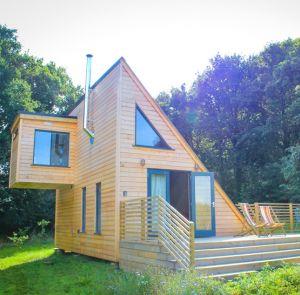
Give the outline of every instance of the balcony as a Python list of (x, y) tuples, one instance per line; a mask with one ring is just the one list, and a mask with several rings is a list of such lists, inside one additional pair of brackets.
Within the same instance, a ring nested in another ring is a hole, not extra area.
[(75, 157), (77, 124), (77, 117), (24, 113), (20, 113), (15, 120), (11, 130), (12, 135), (10, 168), (9, 187), (14, 188), (43, 189), (56, 189), (70, 186), (74, 183)]

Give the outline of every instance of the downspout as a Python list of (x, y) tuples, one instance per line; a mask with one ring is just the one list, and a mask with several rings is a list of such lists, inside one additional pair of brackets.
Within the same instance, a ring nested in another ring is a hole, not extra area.
[(83, 127), (84, 130), (88, 135), (90, 139), (90, 143), (93, 143), (95, 135), (93, 131), (88, 128), (88, 116), (89, 96), (90, 91), (91, 71), (91, 66), (92, 56), (91, 54), (87, 54), (86, 57), (87, 57), (86, 70), (86, 76), (85, 91), (84, 108)]

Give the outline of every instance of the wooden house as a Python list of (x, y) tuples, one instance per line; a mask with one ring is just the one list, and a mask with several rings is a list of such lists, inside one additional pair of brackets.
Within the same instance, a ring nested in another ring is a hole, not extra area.
[[(207, 267), (203, 262), (196, 264), (198, 260), (213, 252), (217, 255), (223, 251), (217, 252), (216, 243), (222, 248), (253, 245), (254, 241), (247, 239), (233, 240), (232, 237), (240, 232), (245, 225), (245, 220), (237, 208), (216, 181), (213, 173), (209, 172), (156, 102), (150, 95), (124, 59), (120, 58), (115, 64), (90, 87), (87, 82), (86, 97), (81, 99), (67, 116), (21, 113), (17, 117), (12, 127), (12, 139), (10, 177), (9, 184), (11, 188), (56, 189), (55, 242), (57, 248), (119, 263), (122, 268), (132, 270), (139, 270), (150, 266), (177, 268), (190, 266)], [(271, 248), (275, 240), (277, 244), (284, 243), (273, 238), (266, 238), (259, 245)], [(300, 244), (299, 237), (290, 236), (288, 242)], [(223, 273), (222, 268), (219, 272), (206, 268), (201, 271), (208, 273)]]

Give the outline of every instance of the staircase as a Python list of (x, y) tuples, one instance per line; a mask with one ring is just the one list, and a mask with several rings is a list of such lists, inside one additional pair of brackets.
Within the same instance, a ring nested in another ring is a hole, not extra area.
[(265, 264), (273, 265), (277, 265), (283, 262), (296, 263), (300, 263), (300, 235), (292, 234), (285, 236), (281, 235), (270, 237), (259, 237), (253, 236), (238, 238), (237, 237), (196, 239), (195, 242), (195, 262), (196, 270), (202, 275), (209, 275), (229, 279), (239, 274), (252, 272), (261, 269)]

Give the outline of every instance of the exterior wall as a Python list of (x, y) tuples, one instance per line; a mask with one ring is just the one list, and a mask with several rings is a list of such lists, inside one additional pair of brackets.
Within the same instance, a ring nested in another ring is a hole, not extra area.
[(19, 126), (20, 124), (14, 128), (13, 132), (17, 132), (15, 135), (15, 137), (12, 136), (11, 145), (11, 151), (10, 166), (9, 183), (9, 187), (13, 187), (11, 186), (16, 182), (17, 176), (18, 154), (19, 155), (18, 151), (20, 134)]
[[(176, 137), (161, 115), (154, 108), (149, 99), (143, 90), (141, 85), (127, 65), (123, 65), (122, 72), (121, 116), (120, 143), (120, 191), (119, 195), (121, 196), (123, 191), (127, 191), (127, 198), (141, 197), (147, 195), (147, 168), (178, 170), (195, 171), (195, 161)], [(133, 146), (135, 142), (135, 110), (136, 104), (139, 106), (154, 126), (173, 150), (167, 150), (139, 147)], [(217, 186), (215, 187), (216, 232), (217, 236), (226, 235), (231, 235), (240, 232), (243, 224), (222, 197), (221, 192)], [(145, 167), (140, 165), (140, 159), (145, 159)]]
[[(11, 166), (12, 170), (10, 187), (49, 189), (57, 188), (59, 186), (70, 185), (74, 183), (74, 175), (76, 156), (76, 127), (77, 129), (76, 119), (63, 119), (28, 115), (30, 116), (21, 115), (18, 126), (19, 132), (18, 137), (13, 141)], [(66, 132), (70, 133), (69, 162), (69, 167), (33, 166), (34, 136), (36, 129), (54, 131)]]
[[(92, 120), (95, 131), (95, 140), (93, 144), (90, 144), (88, 135), (83, 130), (83, 120), (84, 102), (80, 103), (71, 114), (78, 117), (77, 136), (78, 141), (77, 154), (78, 160), (75, 175), (75, 183), (72, 189), (65, 191), (61, 191), (57, 194), (56, 225), (57, 230), (56, 239), (56, 244), (59, 248), (66, 249), (71, 245), (71, 251), (112, 261), (117, 261), (118, 254), (116, 242), (116, 201), (116, 165), (117, 125), (117, 107), (119, 72), (119, 67), (117, 66), (91, 92), (90, 99), (90, 105), (89, 120)], [(95, 234), (95, 201), (96, 183), (101, 182), (102, 202), (102, 207), (101, 234)], [(86, 232), (81, 234), (82, 191), (82, 187), (86, 187)], [(71, 232), (71, 237), (64, 234)], [(72, 215), (72, 223), (67, 220), (71, 219), (70, 215)], [(68, 209), (72, 207), (72, 214)]]
[(56, 247), (63, 249), (66, 251), (71, 251), (73, 247), (73, 238), (74, 234), (73, 225), (73, 213), (74, 189), (62, 189), (60, 190), (56, 190), (55, 225), (55, 237)]

